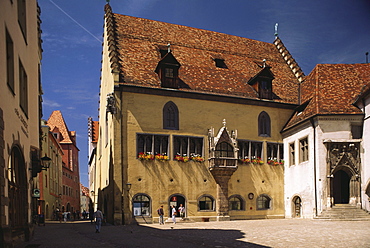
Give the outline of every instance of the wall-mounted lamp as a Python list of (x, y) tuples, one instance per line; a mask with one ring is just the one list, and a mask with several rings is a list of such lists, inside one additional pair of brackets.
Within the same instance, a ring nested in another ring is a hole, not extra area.
[(51, 160), (51, 158), (50, 158), (45, 155), (45, 156), (41, 158), (41, 169), (44, 170), (48, 170), (46, 169), (50, 168)]
[(127, 191), (131, 191), (130, 190), (132, 186), (132, 184), (130, 183), (126, 183), (127, 189)]

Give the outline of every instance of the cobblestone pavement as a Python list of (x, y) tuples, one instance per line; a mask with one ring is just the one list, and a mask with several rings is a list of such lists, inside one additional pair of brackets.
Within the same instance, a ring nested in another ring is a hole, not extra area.
[(162, 225), (154, 224), (116, 226), (108, 225), (102, 226), (101, 233), (95, 233), (95, 226), (87, 221), (81, 221), (64, 223), (54, 222), (47, 222), (45, 226), (36, 226), (34, 240), (20, 247), (38, 247), (42, 248), (49, 247), (108, 247), (120, 248), (143, 247), (149, 248), (164, 247), (178, 247), (182, 248), (197, 247), (215, 247), (219, 248), (228, 247), (315, 247), (354, 247), (359, 248), (370, 247), (370, 221), (338, 221), (295, 219), (280, 219), (276, 220), (250, 220), (223, 222), (203, 222), (168, 224)]

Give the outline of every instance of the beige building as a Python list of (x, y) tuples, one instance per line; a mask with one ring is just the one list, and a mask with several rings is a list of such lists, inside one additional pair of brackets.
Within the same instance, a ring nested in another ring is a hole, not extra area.
[(157, 208), (163, 204), (166, 216), (170, 217), (170, 207), (185, 206), (185, 218), (197, 221), (269, 218), (284, 218), (284, 203), (283, 146), (280, 132), (298, 104), (298, 85), (304, 75), (279, 38), (275, 38), (274, 44), (198, 29), (112, 13), (111, 7), (106, 5), (99, 117), (99, 134), (93, 171), (96, 175), (93, 182), (96, 202), (103, 211), (108, 221), (115, 224), (158, 221)]
[(37, 179), (37, 184), (33, 187), (40, 189), (40, 197), (38, 200), (38, 212), (39, 214), (43, 213), (46, 220), (57, 219), (57, 211), (61, 210), (62, 204), (61, 200), (62, 196), (62, 158), (64, 154), (62, 148), (58, 142), (54, 134), (50, 131), (50, 127), (43, 123), (42, 126), (42, 158), (50, 158), (49, 164), (49, 168), (47, 170), (46, 168), (39, 173)]
[(40, 100), (41, 96), (40, 73), (41, 48), (40, 29), (40, 10), (36, 0), (19, 1), (1, 0), (0, 5), (0, 244), (9, 247), (19, 241), (29, 239), (33, 228), (31, 217), (33, 213), (32, 207), (32, 166), (35, 172), (40, 165), (40, 125), (41, 107)]

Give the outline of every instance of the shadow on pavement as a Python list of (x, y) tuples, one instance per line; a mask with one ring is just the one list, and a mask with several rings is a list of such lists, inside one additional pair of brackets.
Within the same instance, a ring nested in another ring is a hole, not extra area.
[(45, 226), (36, 226), (33, 240), (27, 243), (23, 247), (31, 248), (36, 247), (42, 248), (45, 247), (118, 247), (126, 248), (136, 247), (174, 247), (178, 248), (201, 247), (253, 247), (257, 248), (268, 247), (252, 243), (241, 241), (240, 239), (244, 238), (244, 233), (239, 230), (221, 229), (214, 229), (201, 227), (197, 228), (188, 227), (186, 224), (172, 225), (165, 225), (158, 228), (154, 227), (138, 225), (132, 225), (118, 226), (108, 225), (102, 226), (101, 233), (95, 233), (95, 225), (85, 221), (78, 221), (65, 223), (53, 222), (47, 222)]

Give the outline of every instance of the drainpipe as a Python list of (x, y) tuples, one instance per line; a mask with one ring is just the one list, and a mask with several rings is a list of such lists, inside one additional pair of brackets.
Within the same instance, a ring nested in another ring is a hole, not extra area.
[(318, 208), (317, 197), (317, 188), (316, 171), (316, 137), (316, 126), (315, 126), (313, 117), (309, 119), (313, 128), (314, 133), (313, 131), (314, 138), (313, 136), (314, 143), (313, 141), (314, 149), (314, 190), (315, 208), (315, 217), (319, 216), (318, 215), (318, 211), (317, 206)]

